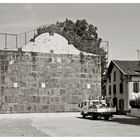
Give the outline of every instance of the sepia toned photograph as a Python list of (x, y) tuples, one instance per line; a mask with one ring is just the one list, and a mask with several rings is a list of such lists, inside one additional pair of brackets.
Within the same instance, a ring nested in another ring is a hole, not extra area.
[(140, 3), (0, 3), (0, 137), (140, 137)]

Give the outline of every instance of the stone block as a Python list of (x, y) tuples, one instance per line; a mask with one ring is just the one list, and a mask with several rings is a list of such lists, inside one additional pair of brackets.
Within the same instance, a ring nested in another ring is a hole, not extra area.
[(16, 96), (13, 96), (13, 101), (14, 103), (18, 103), (18, 98), (20, 97)]
[(41, 105), (40, 110), (40, 112), (49, 112), (49, 105)]
[(26, 105), (26, 110), (27, 112), (31, 112), (32, 108), (32, 106), (30, 105)]
[(55, 112), (64, 112), (65, 110), (65, 105), (63, 104), (52, 104), (54, 105), (50, 105), (50, 111)]
[(47, 103), (47, 99), (46, 96), (42, 96), (41, 98), (40, 96), (40, 103), (42, 104), (46, 104)]
[(60, 96), (60, 102), (61, 104), (67, 102), (65, 100), (65, 96)]
[(59, 103), (60, 99), (61, 98), (56, 96), (55, 99), (55, 103)]
[(39, 105), (40, 101), (40, 97), (38, 95), (36, 98), (36, 101)]
[(72, 97), (71, 104), (78, 104), (80, 101), (80, 97), (79, 96), (75, 96), (73, 95)]
[(65, 98), (65, 102), (69, 104), (71, 103), (72, 99), (73, 98), (69, 95), (66, 95)]
[(60, 94), (61, 96), (66, 94), (64, 93), (66, 92), (65, 89), (60, 89)]
[(78, 105), (79, 104), (66, 104), (65, 109), (67, 111), (73, 112), (74, 111), (75, 112), (80, 111)]
[(55, 101), (55, 97), (51, 97), (51, 103), (52, 105)]

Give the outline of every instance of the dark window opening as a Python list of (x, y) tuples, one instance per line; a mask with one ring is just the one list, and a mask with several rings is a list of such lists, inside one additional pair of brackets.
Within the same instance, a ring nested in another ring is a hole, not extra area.
[(109, 83), (111, 83), (111, 74), (109, 77)]
[(135, 83), (137, 82), (133, 83), (133, 91), (134, 93), (138, 93), (139, 91), (139, 83)]
[(109, 95), (111, 95), (111, 85), (109, 85)]
[(116, 81), (116, 71), (114, 71), (114, 81)]
[(116, 85), (113, 85), (113, 93), (116, 94)]
[(113, 107), (117, 107), (117, 98), (115, 96), (113, 99)]
[(119, 109), (122, 110), (124, 109), (124, 99), (120, 99), (119, 102)]
[(120, 74), (120, 81), (123, 82), (123, 75), (121, 71)]
[(123, 93), (123, 83), (120, 83), (120, 93)]

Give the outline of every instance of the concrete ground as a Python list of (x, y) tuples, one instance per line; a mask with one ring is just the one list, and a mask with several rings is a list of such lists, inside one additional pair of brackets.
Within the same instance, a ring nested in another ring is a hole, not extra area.
[(126, 136), (124, 137), (134, 136), (132, 137), (140, 136), (140, 118), (133, 117), (122, 115), (115, 115), (114, 118), (108, 121), (104, 120), (92, 120), (89, 118), (83, 119), (80, 115), (80, 113), (37, 113), (31, 114), (0, 114), (0, 136), (31, 136), (35, 137), (50, 136), (61, 137), (65, 136), (66, 137), (72, 136), (85, 137), (83, 136), (90, 137), (96, 137), (94, 136), (103, 137), (121, 137)]

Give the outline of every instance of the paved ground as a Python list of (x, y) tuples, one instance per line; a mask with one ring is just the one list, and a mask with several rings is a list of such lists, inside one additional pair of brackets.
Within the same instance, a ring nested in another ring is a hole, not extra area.
[(85, 119), (81, 118), (80, 114), (78, 113), (46, 113), (40, 114), (34, 113), (36, 114), (0, 114), (0, 136), (55, 136), (57, 137), (62, 136), (60, 137), (67, 136), (65, 137), (72, 136), (84, 136), (88, 137), (88, 136), (113, 137), (120, 136), (118, 137), (140, 136), (140, 118), (124, 116), (125, 115), (115, 115), (113, 119), (108, 121), (102, 120), (92, 120), (89, 118)]

